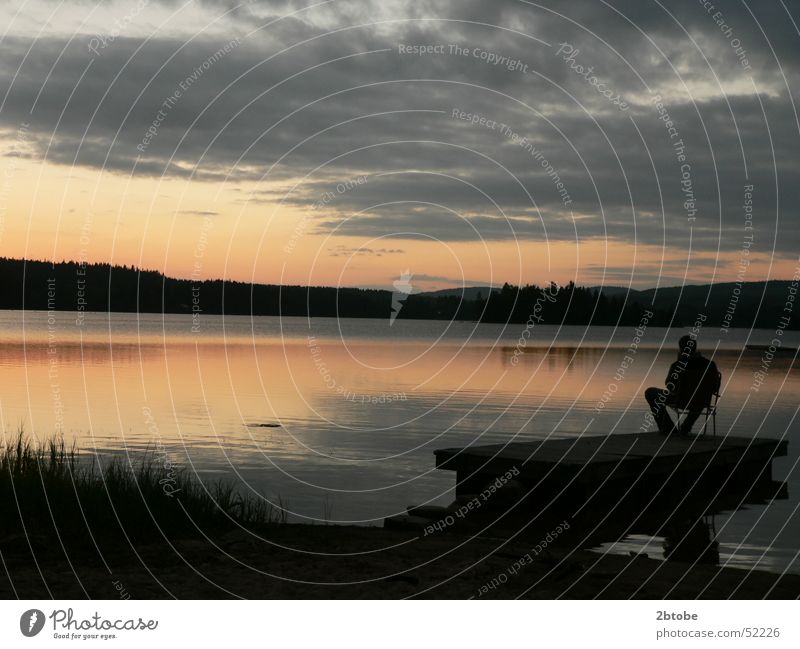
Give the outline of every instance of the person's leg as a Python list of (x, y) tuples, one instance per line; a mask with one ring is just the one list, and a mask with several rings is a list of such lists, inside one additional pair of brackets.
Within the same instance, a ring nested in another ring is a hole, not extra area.
[(675, 425), (667, 410), (666, 406), (668, 402), (668, 393), (663, 389), (652, 387), (645, 389), (645, 398), (649, 405), (655, 421), (661, 433), (667, 435), (672, 434), (675, 430)]
[(689, 435), (691, 431), (692, 427), (701, 414), (701, 411), (691, 411), (686, 414), (682, 423), (680, 427), (680, 435)]

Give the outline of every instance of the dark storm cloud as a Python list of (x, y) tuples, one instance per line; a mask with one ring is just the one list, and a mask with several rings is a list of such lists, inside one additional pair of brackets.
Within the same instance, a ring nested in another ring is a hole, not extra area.
[[(382, 3), (335, 2), (279, 20), (278, 16), (305, 6), (290, 2), (253, 2), (228, 15), (229, 36), (145, 39), (120, 37), (95, 53), (88, 50), (89, 34), (72, 38), (5, 39), (0, 48), (0, 125), (10, 132), (29, 121), (28, 141), (33, 151), (51, 161), (141, 175), (191, 177), (203, 181), (265, 181), (242, 199), (309, 208), (316, 232), (454, 240), (607, 238), (687, 249), (732, 251), (742, 246), (744, 186), (754, 185), (755, 249), (795, 255), (800, 240), (797, 113), (798, 35), (781, 3), (716, 2), (711, 14), (698, 2), (529, 2), (470, 2)], [(583, 74), (590, 66), (597, 83), (626, 102), (625, 111), (608, 100)], [(674, 127), (670, 132), (650, 99), (659, 92)], [(205, 0), (201, 5), (221, 14), (239, 4), (229, 0)], [(400, 45), (435, 45), (430, 55), (399, 54)], [(336, 185), (363, 173), (369, 181), (341, 194)], [(311, 209), (328, 191), (335, 195), (322, 209)], [(375, 27), (347, 28), (371, 20), (380, 22)], [(797, 21), (797, 3), (784, 3)]]

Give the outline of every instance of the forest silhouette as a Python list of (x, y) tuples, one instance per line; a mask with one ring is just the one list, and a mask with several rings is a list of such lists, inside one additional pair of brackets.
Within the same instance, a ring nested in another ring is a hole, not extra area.
[[(318, 317), (388, 318), (392, 311), (392, 294), (390, 290), (257, 284), (228, 280), (193, 280), (168, 277), (159, 272), (132, 267), (64, 261), (58, 263), (0, 258), (0, 276), (4, 280), (0, 300), (1, 309), (61, 310), (94, 312), (189, 313)], [(492, 323), (525, 323), (533, 317), (536, 324), (638, 326), (646, 316), (648, 326), (687, 326), (702, 312), (709, 317), (709, 322), (723, 322), (723, 317), (731, 311), (731, 295), (737, 295), (733, 316), (728, 319), (729, 327), (774, 327), (775, 314), (780, 312), (791, 283), (775, 280), (768, 282), (672, 287), (641, 291), (555, 284), (516, 286), (506, 284), (501, 288), (469, 293), (473, 299), (465, 299), (456, 291), (405, 295), (397, 319), (465, 320)], [(788, 328), (798, 329), (798, 322), (791, 322)]]

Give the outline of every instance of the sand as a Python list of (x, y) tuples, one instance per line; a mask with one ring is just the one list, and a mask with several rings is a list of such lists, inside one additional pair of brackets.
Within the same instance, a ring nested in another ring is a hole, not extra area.
[(91, 598), (95, 599), (212, 598), (451, 598), (455, 599), (538, 598), (594, 599), (793, 598), (800, 597), (800, 576), (658, 560), (651, 557), (604, 555), (586, 550), (546, 549), (533, 557), (531, 543), (442, 533), (423, 538), (418, 532), (342, 526), (277, 525), (264, 530), (260, 539), (244, 531), (226, 532), (213, 541), (199, 538), (141, 544), (134, 548), (125, 543), (106, 544), (99, 552), (88, 538), (70, 548), (68, 557), (50, 540), (35, 535), (0, 537), (3, 566), (0, 576), (0, 595), (4, 598)]

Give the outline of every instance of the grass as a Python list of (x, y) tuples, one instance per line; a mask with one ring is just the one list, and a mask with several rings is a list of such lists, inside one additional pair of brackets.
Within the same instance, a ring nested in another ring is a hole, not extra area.
[(41, 444), (35, 443), (22, 430), (0, 450), (0, 538), (22, 533), (26, 538), (41, 536), (51, 540), (54, 532), (62, 540), (95, 538), (150, 541), (162, 538), (194, 537), (204, 534), (214, 535), (227, 530), (241, 528), (252, 530), (287, 521), (283, 507), (274, 507), (264, 499), (242, 494), (233, 485), (222, 482), (206, 485), (182, 469), (177, 469), (153, 452), (147, 452), (141, 460), (130, 461), (117, 457), (106, 460), (80, 453), (75, 446), (67, 447), (62, 437), (54, 437)]

